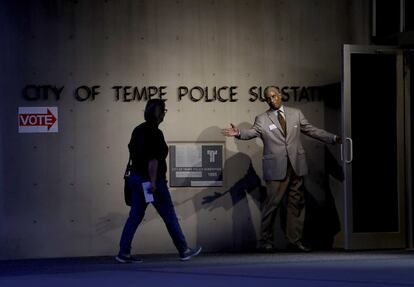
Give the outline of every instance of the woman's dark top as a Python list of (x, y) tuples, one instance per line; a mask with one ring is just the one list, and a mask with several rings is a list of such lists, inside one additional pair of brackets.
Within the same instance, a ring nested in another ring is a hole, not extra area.
[(168, 147), (166, 143), (162, 132), (157, 125), (145, 122), (138, 126), (133, 130), (130, 142), (128, 145), (132, 162), (132, 168), (135, 173), (147, 180), (150, 179), (149, 175), (148, 164), (150, 160), (156, 159), (158, 160), (157, 179), (166, 179), (166, 173), (167, 167), (166, 162), (166, 158), (168, 154)]

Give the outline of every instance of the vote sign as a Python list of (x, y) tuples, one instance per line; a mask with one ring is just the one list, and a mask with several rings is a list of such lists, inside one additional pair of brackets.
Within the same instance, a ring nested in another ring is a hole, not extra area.
[(18, 107), (18, 133), (54, 133), (58, 132), (58, 107)]

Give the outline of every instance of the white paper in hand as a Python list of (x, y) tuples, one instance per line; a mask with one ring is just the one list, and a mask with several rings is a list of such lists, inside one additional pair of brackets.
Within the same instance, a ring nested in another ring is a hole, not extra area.
[(153, 194), (149, 191), (150, 185), (151, 187), (151, 182), (143, 182), (142, 185), (145, 198), (145, 201), (148, 203), (153, 202), (154, 200)]

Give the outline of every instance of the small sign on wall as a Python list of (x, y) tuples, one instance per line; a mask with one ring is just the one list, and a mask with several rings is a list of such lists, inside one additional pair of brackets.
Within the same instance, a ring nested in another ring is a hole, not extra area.
[(54, 133), (58, 132), (58, 107), (18, 107), (18, 133)]
[(169, 145), (170, 167), (170, 186), (177, 187), (198, 187), (219, 186), (223, 186), (223, 143), (175, 143)]

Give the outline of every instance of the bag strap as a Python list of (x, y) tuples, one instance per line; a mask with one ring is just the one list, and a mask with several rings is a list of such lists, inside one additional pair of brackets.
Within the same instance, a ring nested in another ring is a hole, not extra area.
[(129, 155), (129, 157), (126, 167), (124, 175), (124, 178), (128, 177), (130, 174), (132, 167), (132, 162), (131, 155)]

